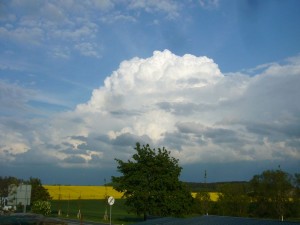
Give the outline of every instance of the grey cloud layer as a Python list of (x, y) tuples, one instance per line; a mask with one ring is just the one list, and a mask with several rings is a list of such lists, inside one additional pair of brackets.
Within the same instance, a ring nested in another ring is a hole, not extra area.
[[(300, 161), (300, 105), (298, 99), (300, 95), (300, 58), (295, 57), (282, 64), (270, 64), (257, 74), (250, 76), (246, 74), (222, 74), (217, 64), (207, 57), (198, 57), (191, 55), (177, 56), (169, 51), (155, 51), (152, 57), (144, 59), (136, 58), (122, 62), (119, 68), (106, 78), (104, 85), (93, 91), (91, 98), (87, 103), (79, 105), (74, 111), (60, 113), (47, 120), (36, 120), (28, 118), (22, 122), (14, 121), (6, 116), (1, 116), (1, 130), (8, 131), (0, 136), (1, 144), (0, 149), (1, 163), (15, 163), (35, 161), (42, 157), (49, 163), (64, 167), (110, 167), (114, 158), (127, 158), (131, 156), (135, 142), (148, 143), (157, 147), (165, 147), (184, 164), (203, 162), (218, 162), (291, 159)], [(6, 106), (14, 110), (15, 106)], [(25, 93), (26, 100), (26, 90), (17, 93)]]

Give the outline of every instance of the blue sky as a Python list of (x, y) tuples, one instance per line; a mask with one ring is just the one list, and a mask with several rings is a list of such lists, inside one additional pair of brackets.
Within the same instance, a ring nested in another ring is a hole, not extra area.
[(116, 174), (116, 164), (113, 158), (128, 159), (134, 152), (133, 148), (136, 142), (147, 143), (156, 148), (165, 146), (180, 163), (183, 168), (181, 179), (187, 181), (203, 181), (203, 172), (207, 170), (209, 181), (247, 180), (264, 170), (281, 168), (291, 173), (299, 172), (300, 158), (300, 106), (299, 102), (300, 68), (300, 26), (299, 1), (288, 0), (284, 1), (202, 0), (110, 0), (62, 1), (13, 0), (0, 2), (0, 176), (16, 176), (21, 178), (40, 177), (43, 183), (82, 184), (102, 184), (104, 179)]

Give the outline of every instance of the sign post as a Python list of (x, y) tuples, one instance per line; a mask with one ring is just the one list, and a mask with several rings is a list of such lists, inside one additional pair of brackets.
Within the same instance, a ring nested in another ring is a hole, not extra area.
[(17, 185), (15, 185), (13, 184), (9, 186), (8, 201), (8, 205), (15, 206), (15, 207), (19, 204), (23, 205), (23, 213), (26, 213), (26, 206), (31, 204), (31, 194), (32, 186), (30, 185), (26, 185), (22, 183), (23, 184)]
[(111, 225), (111, 211), (112, 205), (113, 205), (115, 201), (114, 197), (110, 196), (108, 199), (108, 203), (110, 206), (110, 225)]

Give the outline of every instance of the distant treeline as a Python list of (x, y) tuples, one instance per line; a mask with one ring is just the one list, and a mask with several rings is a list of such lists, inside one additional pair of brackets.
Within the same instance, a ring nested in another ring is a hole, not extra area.
[(216, 182), (206, 183), (198, 182), (200, 183), (194, 182), (184, 182), (187, 186), (190, 191), (191, 189), (191, 192), (200, 192), (204, 191), (209, 192), (216, 192), (220, 191), (221, 187), (225, 185), (232, 185), (241, 184), (246, 185), (250, 183), (246, 181), (229, 181), (227, 182)]
[[(194, 211), (195, 212), (203, 214), (210, 214), (226, 216), (236, 216), (262, 218), (277, 218), (281, 220), (288, 218), (299, 219), (300, 215), (300, 173), (290, 174), (279, 169), (280, 170), (267, 170), (258, 175), (254, 175), (252, 179), (247, 182), (246, 181), (238, 182), (234, 181), (230, 182), (200, 183), (193, 183), (187, 182), (186, 184), (192, 192), (197, 192)], [(212, 201), (208, 192), (217, 192), (218, 196), (218, 201)]]

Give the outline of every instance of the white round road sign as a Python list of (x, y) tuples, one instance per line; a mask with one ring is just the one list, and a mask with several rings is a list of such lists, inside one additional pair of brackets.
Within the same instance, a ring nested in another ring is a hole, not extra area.
[(108, 203), (109, 205), (113, 205), (115, 201), (114, 197), (110, 196), (108, 199)]

